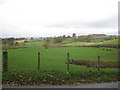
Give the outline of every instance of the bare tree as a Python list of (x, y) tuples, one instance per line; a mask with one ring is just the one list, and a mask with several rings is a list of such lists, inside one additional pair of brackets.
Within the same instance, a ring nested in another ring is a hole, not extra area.
[(76, 35), (77, 34), (73, 33), (73, 37), (76, 37)]
[(63, 38), (66, 38), (66, 35), (63, 35)]

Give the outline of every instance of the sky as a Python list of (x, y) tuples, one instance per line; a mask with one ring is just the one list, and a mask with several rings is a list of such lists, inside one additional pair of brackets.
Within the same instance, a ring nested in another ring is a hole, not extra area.
[(74, 32), (78, 37), (78, 35), (91, 34), (103, 34), (114, 35), (118, 34), (118, 1), (120, 0), (0, 0), (0, 37), (6, 38), (7, 37), (50, 37), (66, 35), (70, 35), (71, 36)]

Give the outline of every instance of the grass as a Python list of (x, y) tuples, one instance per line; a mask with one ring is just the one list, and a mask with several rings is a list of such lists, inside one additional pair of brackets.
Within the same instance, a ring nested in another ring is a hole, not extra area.
[[(118, 43), (118, 39), (116, 39), (114, 40), (105, 41), (101, 44), (108, 44), (117, 45)], [(119, 42), (119, 44), (120, 44), (120, 43)]]
[[(72, 59), (79, 60), (81, 59), (84, 60), (97, 61), (97, 56), (101, 56), (101, 61), (112, 61), (116, 62), (117, 60), (118, 54), (117, 56), (117, 51), (116, 49), (112, 49), (112, 52), (102, 50), (97, 48), (77, 47), (58, 48), (52, 48), (48, 49), (48, 51), (42, 47), (40, 47), (34, 46), (36, 47), (29, 46), (29, 48), (13, 50), (8, 50), (9, 56), (8, 55), (9, 59), (8, 61), (9, 65), (9, 70), (16, 70), (14, 69), (18, 70), (22, 69), (27, 70), (32, 70), (30, 69), (36, 70), (37, 68), (37, 54), (40, 50), (41, 58), (41, 70), (46, 70), (50, 71), (48, 70), (60, 71), (64, 71), (66, 67), (65, 63), (67, 58), (67, 52), (71, 53), (70, 54), (70, 58)], [(88, 51), (92, 51), (91, 53)], [(33, 48), (30, 48), (31, 47)], [(56, 67), (58, 68), (55, 68)]]
[(76, 42), (64, 44), (63, 46), (74, 46), (87, 45), (118, 45), (118, 39), (114, 39), (116, 40), (110, 40), (102, 42), (95, 42), (97, 43), (93, 42)]
[[(75, 42), (71, 43), (65, 44), (67, 46), (73, 46), (86, 45), (95, 45), (97, 43), (85, 42)], [(64, 46), (65, 45), (63, 45), (63, 46)]]
[(65, 41), (64, 39), (62, 43), (72, 43), (73, 42), (73, 38), (66, 38)]
[[(74, 84), (75, 82), (84, 83), (98, 82), (97, 80), (96, 82), (97, 76), (97, 69), (93, 68), (88, 68), (84, 66), (70, 65), (70, 75), (68, 75), (67, 70), (67, 65), (65, 64), (67, 61), (67, 54), (69, 51), (70, 55), (70, 59), (79, 60), (97, 61), (97, 57), (100, 56), (101, 56), (101, 61), (104, 62), (112, 61), (113, 62), (117, 62), (118, 60), (118, 50), (114, 48), (110, 49), (113, 51), (106, 51), (101, 49), (103, 48), (84, 47), (70, 47), (50, 48), (47, 50), (43, 47), (42, 46), (45, 41), (41, 41), (37, 42), (29, 42), (28, 44), (24, 45), (21, 44), (20, 46), (28, 47), (29, 48), (12, 49), (8, 49), (8, 71), (9, 72), (3, 73), (3, 84), (8, 85), (6, 84), (13, 85), (23, 85), (29, 85), (27, 84), (34, 85), (35, 82), (35, 85), (40, 84), (38, 85), (45, 84), (53, 84), (51, 85), (58, 84)], [(101, 78), (100, 82), (117, 81), (118, 75), (118, 69), (114, 68), (108, 68), (104, 69), (101, 69)], [(38, 52), (40, 52), (40, 71), (37, 70), (38, 61)], [(103, 75), (106, 75), (106, 79), (102, 78), (105, 76)], [(47, 74), (50, 73), (50, 76)], [(53, 76), (52, 78), (51, 76), (52, 74)], [(64, 81), (64, 82), (62, 81), (63, 79)], [(31, 76), (31, 80), (30, 78)]]

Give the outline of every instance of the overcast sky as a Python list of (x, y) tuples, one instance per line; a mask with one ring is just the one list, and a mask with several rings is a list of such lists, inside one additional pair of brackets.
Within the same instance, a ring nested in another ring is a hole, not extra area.
[(118, 1), (120, 0), (0, 0), (0, 36), (5, 37), (46, 37), (50, 36), (67, 35), (71, 35), (72, 33), (76, 33), (77, 35), (98, 33), (111, 34), (117, 34), (118, 32)]

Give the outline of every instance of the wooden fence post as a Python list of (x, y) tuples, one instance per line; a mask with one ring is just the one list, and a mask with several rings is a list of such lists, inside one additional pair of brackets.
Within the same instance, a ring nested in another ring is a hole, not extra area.
[(99, 81), (100, 72), (99, 74), (100, 68), (100, 56), (98, 56), (98, 79)]
[(3, 53), (3, 72), (7, 72), (8, 70), (8, 53), (9, 52), (5, 51)]
[(38, 71), (40, 68), (40, 52), (38, 52)]
[(69, 64), (70, 62), (69, 57), (69, 53), (67, 53), (67, 70), (69, 73)]

